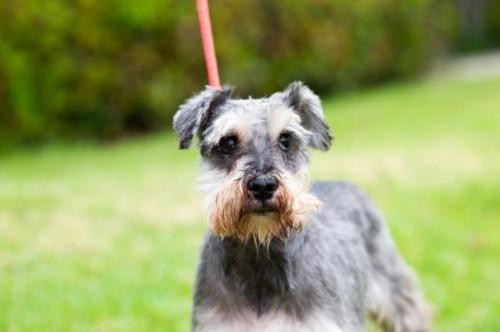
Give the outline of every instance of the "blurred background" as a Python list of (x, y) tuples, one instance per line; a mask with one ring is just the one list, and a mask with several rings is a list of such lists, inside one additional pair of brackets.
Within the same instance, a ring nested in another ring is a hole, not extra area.
[[(189, 331), (192, 284), (196, 268), (197, 254), (206, 227), (200, 194), (196, 192), (197, 151), (177, 151), (177, 141), (171, 129), (172, 116), (181, 102), (203, 88), (206, 81), (194, 1), (168, 0), (44, 0), (0, 0), (0, 331)], [(222, 82), (236, 86), (236, 96), (266, 96), (300, 79), (323, 97), (325, 112), (336, 136), (335, 148), (327, 154), (313, 153), (312, 178), (345, 179), (361, 184), (382, 208), (403, 255), (418, 273), (427, 296), (434, 306), (436, 331), (500, 331), (500, 264), (500, 35), (500, 0), (313, 0), (309, 1), (211, 0), (212, 20)]]

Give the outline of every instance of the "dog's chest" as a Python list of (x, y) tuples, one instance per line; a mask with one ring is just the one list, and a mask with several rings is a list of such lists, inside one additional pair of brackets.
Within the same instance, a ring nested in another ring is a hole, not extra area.
[[(326, 268), (330, 267), (324, 260), (303, 259), (298, 253), (275, 242), (264, 250), (227, 241), (218, 260), (214, 260), (210, 266), (204, 261), (201, 270), (195, 298), (194, 323), (195, 331), (229, 331), (256, 332), (271, 331), (309, 332), (360, 331), (357, 327), (363, 320), (357, 316), (354, 306), (349, 299), (356, 298), (349, 293), (351, 282), (342, 282), (342, 273), (334, 273)], [(301, 254), (305, 254), (306, 247), (301, 246)], [(342, 289), (337, 285), (346, 285)]]
[(198, 322), (195, 332), (228, 332), (232, 331), (245, 332), (340, 332), (341, 330), (329, 314), (318, 310), (310, 313), (305, 318), (301, 319), (289, 315), (282, 311), (277, 311), (269, 312), (261, 316), (257, 316), (253, 311), (244, 310), (228, 314), (215, 309), (205, 309), (197, 314)]
[(294, 297), (291, 293), (292, 287), (291, 283), (293, 278), (290, 274), (290, 263), (284, 254), (273, 251), (257, 253), (254, 248), (234, 254), (235, 250), (228, 254), (224, 270), (224, 283), (227, 291), (229, 302), (239, 303), (243, 302), (251, 310), (260, 316), (270, 310), (274, 310), (285, 303), (289, 306), (295, 307)]

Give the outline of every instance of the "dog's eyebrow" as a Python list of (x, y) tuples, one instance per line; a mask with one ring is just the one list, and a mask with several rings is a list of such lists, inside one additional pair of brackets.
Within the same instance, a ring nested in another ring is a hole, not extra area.
[(293, 123), (300, 123), (300, 117), (295, 113), (284, 105), (276, 105), (268, 110), (268, 126), (269, 134), (272, 139), (277, 139), (283, 130), (288, 127)]
[(288, 132), (292, 134), (297, 139), (302, 142), (306, 143), (308, 139), (312, 134), (309, 130), (305, 129), (300, 123), (300, 119), (290, 119), (284, 126), (280, 127), (273, 128), (276, 132), (270, 132), (270, 136), (272, 140), (277, 140), (283, 132)]
[(243, 141), (247, 140), (250, 134), (249, 129), (263, 120), (259, 117), (255, 117), (250, 111), (243, 107), (234, 110), (230, 110), (216, 119), (212, 125), (204, 132), (204, 141), (208, 144), (217, 144), (221, 138), (232, 132), (236, 133), (242, 142)]

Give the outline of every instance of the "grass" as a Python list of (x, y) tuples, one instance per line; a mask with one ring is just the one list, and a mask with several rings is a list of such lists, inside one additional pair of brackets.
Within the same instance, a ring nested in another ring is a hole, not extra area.
[[(0, 157), (0, 331), (187, 331), (189, 327), (192, 285), (200, 243), (206, 227), (198, 193), (194, 190), (197, 171), (195, 151), (178, 151), (175, 136), (168, 134), (110, 146), (72, 145), (52, 145), (36, 151), (16, 151)], [(436, 331), (500, 331), (500, 229), (500, 79), (473, 82), (437, 81), (395, 85), (336, 97), (325, 101), (325, 109), (336, 136), (335, 148), (327, 154), (313, 153), (312, 170), (313, 178), (340, 178), (357, 182), (367, 190), (382, 208), (403, 255), (418, 273), (427, 296), (434, 306)]]

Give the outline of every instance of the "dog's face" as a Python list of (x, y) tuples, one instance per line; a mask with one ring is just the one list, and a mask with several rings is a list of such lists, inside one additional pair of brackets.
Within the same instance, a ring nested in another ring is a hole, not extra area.
[(306, 151), (308, 146), (327, 151), (331, 144), (330, 130), (325, 121), (319, 98), (307, 87), (299, 82), (294, 82), (284, 91), (262, 99), (230, 99), (231, 89), (216, 89), (208, 88), (182, 105), (174, 118), (174, 127), (179, 137), (182, 150), (188, 148), (195, 134), (199, 137), (203, 172), (201, 178), (202, 188), (206, 193), (210, 227), (218, 236), (234, 236), (244, 241), (251, 238), (266, 244), (273, 237), (286, 237), (290, 232), (300, 230), (307, 220), (307, 215), (319, 208), (319, 201), (310, 193), (307, 172), (308, 157)]

